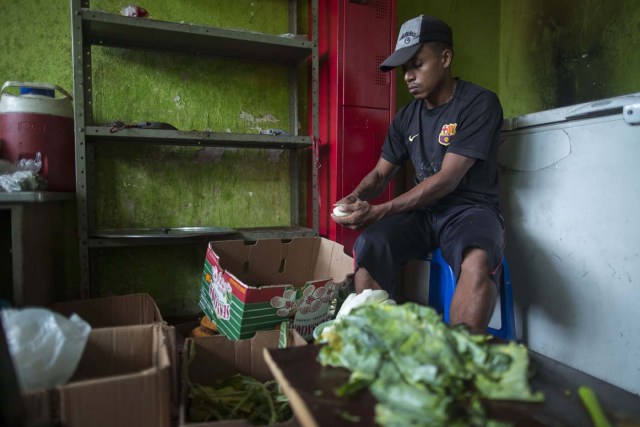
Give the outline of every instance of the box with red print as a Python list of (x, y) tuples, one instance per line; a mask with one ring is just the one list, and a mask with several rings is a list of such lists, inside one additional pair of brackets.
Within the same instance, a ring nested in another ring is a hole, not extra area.
[(305, 338), (311, 339), (313, 330), (319, 324), (329, 319), (352, 289), (354, 267), (352, 258), (345, 253), (342, 245), (320, 237), (303, 237), (290, 240), (265, 239), (252, 242), (242, 241), (229, 241), (209, 242), (201, 281), (200, 308), (217, 324), (219, 331), (231, 339), (244, 339), (253, 336), (255, 331), (273, 329), (284, 321), (290, 321), (295, 329)]

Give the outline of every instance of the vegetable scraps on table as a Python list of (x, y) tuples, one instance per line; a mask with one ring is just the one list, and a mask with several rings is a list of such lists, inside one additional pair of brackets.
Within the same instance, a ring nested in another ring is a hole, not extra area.
[(544, 401), (543, 394), (531, 392), (528, 381), (528, 350), (522, 345), (512, 342), (505, 344), (489, 342), (490, 336), (470, 334), (464, 326), (447, 326), (433, 308), (411, 303), (400, 304), (365, 304), (350, 309), (336, 320), (331, 327), (324, 330), (321, 336), (326, 343), (319, 353), (319, 362), (325, 366), (343, 367), (351, 371), (350, 380), (336, 391), (339, 396), (350, 396), (368, 387), (376, 399), (375, 420), (379, 425), (395, 427), (414, 425), (441, 426), (495, 426), (504, 424), (489, 419), (481, 402), (485, 399), (532, 401)]

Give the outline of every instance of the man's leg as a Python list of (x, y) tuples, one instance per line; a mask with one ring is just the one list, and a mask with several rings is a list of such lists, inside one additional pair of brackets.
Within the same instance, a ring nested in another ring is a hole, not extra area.
[(395, 278), (407, 261), (426, 255), (432, 246), (431, 237), (432, 233), (424, 212), (415, 211), (390, 216), (376, 222), (364, 229), (354, 244), (353, 250), (356, 267), (354, 279), (356, 292), (360, 293), (365, 289), (385, 289), (393, 298), (395, 295)]
[(355, 289), (356, 293), (360, 293), (366, 289), (378, 290), (383, 289), (373, 278), (370, 274), (364, 267), (359, 267), (354, 276), (354, 281)]
[(495, 307), (497, 296), (497, 287), (492, 277), (486, 252), (479, 248), (469, 248), (464, 251), (460, 274), (450, 308), (450, 321), (452, 325), (459, 324), (466, 324), (472, 333), (485, 333)]

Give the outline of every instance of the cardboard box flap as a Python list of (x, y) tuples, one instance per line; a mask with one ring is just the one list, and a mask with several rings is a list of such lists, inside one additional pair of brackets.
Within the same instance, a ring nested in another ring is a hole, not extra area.
[(293, 327), (307, 339), (311, 339), (314, 328), (328, 318), (333, 307), (338, 307), (348, 294), (352, 284), (353, 270), (353, 259), (344, 252), (343, 246), (321, 237), (300, 237), (287, 241), (276, 239), (265, 239), (250, 243), (239, 241), (211, 242), (207, 249), (200, 285), (200, 307), (216, 323), (221, 334), (233, 339), (248, 339), (258, 330), (272, 329), (284, 320), (293, 320)]
[(347, 277), (347, 276), (354, 273), (354, 263), (353, 259), (345, 255), (343, 246), (331, 241), (324, 239), (319, 239), (319, 245), (317, 261), (314, 265), (313, 277), (324, 278), (331, 278), (334, 283), (342, 283)]
[(135, 294), (88, 299), (63, 302), (53, 304), (50, 308), (55, 311), (68, 317), (72, 314), (76, 313), (94, 328), (147, 324), (164, 321), (154, 300), (149, 294), (143, 293)]
[(292, 284), (282, 273), (283, 264), (287, 253), (287, 244), (278, 239), (258, 240), (255, 244), (248, 246), (248, 263), (246, 273), (246, 283), (255, 286), (287, 284)]
[(156, 329), (158, 325), (143, 325), (139, 326), (126, 326), (111, 328), (92, 329), (85, 350), (71, 381), (75, 381), (127, 374), (140, 371), (154, 366), (154, 350), (158, 348), (158, 339)]
[[(277, 331), (257, 331), (253, 338), (233, 341), (224, 336), (214, 336), (195, 339), (189, 337), (185, 345), (186, 354), (191, 351), (195, 352), (194, 361), (190, 365), (186, 356), (182, 362), (189, 364), (188, 369), (190, 381), (204, 385), (213, 385), (216, 381), (226, 378), (236, 373), (253, 377), (261, 381), (266, 381), (272, 379), (270, 371), (263, 358), (262, 352), (263, 348), (277, 348), (279, 343), (279, 336)], [(288, 340), (288, 346), (308, 345), (305, 339), (296, 331), (291, 328)]]
[[(246, 420), (213, 421), (196, 423), (188, 421), (189, 399), (189, 382), (195, 383), (205, 386), (211, 386), (219, 380), (224, 379), (236, 374), (251, 376), (263, 382), (274, 379), (264, 359), (263, 352), (264, 348), (277, 348), (279, 344), (280, 333), (276, 331), (258, 331), (253, 338), (233, 341), (223, 336), (188, 338), (185, 343), (185, 350), (182, 355), (182, 382), (180, 412), (178, 425), (182, 427), (203, 427), (226, 426), (248, 427), (252, 425)], [(307, 345), (303, 337), (294, 330), (290, 330), (287, 342), (288, 347), (294, 346)], [(293, 418), (287, 422), (274, 424), (274, 426), (298, 426), (297, 421)], [(191, 358), (189, 352), (192, 347), (195, 353)]]
[[(279, 255), (273, 252), (275, 246), (273, 243), (264, 249), (261, 241), (256, 242), (244, 241), (223, 241), (219, 242), (210, 242), (209, 245), (217, 257), (220, 268), (240, 281), (245, 283), (250, 286), (259, 286), (265, 284), (264, 277), (265, 276), (255, 269), (263, 263), (271, 264), (274, 262), (279, 262)], [(260, 249), (256, 252), (253, 248), (260, 243)]]
[(165, 334), (167, 327), (163, 323), (93, 329), (74, 377), (66, 384), (50, 390), (40, 390), (22, 395), (27, 409), (27, 424), (52, 425), (57, 422), (68, 427), (87, 426), (109, 427), (119, 425), (131, 425), (149, 427), (167, 427), (171, 426), (170, 401), (171, 389), (170, 364)]
[(283, 252), (282, 271), (281, 276), (284, 283), (292, 283), (298, 286), (302, 286), (307, 282), (312, 280), (329, 279), (326, 276), (320, 277), (314, 275), (314, 267), (318, 260), (317, 256), (319, 245), (321, 239), (295, 238), (292, 241), (283, 246), (282, 254)]
[(243, 280), (242, 277), (246, 269), (246, 264), (248, 261), (248, 253), (247, 242), (239, 240), (234, 240), (232, 241), (220, 241), (210, 242), (209, 245), (219, 259), (220, 267), (225, 270), (231, 272), (239, 279)]
[(91, 420), (90, 426), (164, 426), (169, 427), (170, 421), (168, 416), (169, 392), (169, 380), (168, 375), (157, 375), (157, 370), (150, 370), (139, 374), (120, 377), (114, 377), (96, 382), (89, 381), (70, 384), (60, 390), (60, 413), (65, 425), (74, 426), (90, 425), (86, 421)]
[[(228, 372), (235, 372), (235, 361), (234, 342), (221, 335), (196, 339), (192, 338), (188, 338), (185, 342), (182, 365), (183, 371), (188, 369), (189, 375), (189, 381), (207, 386), (211, 386), (218, 380), (224, 378), (229, 375)], [(206, 363), (198, 361), (207, 361)]]
[(279, 239), (265, 239), (254, 242), (236, 241), (211, 242), (210, 246), (219, 257), (220, 266), (235, 277), (250, 286), (256, 287), (291, 284), (297, 286), (302, 286), (310, 279), (317, 250), (317, 239), (293, 239), (290, 243)]
[[(266, 381), (273, 378), (272, 374), (263, 357), (263, 350), (266, 348), (278, 348), (279, 344), (279, 331), (257, 331), (254, 337), (250, 339), (237, 341), (240, 345), (236, 347), (236, 367), (245, 371), (249, 375), (261, 381)], [(287, 344), (288, 347), (294, 346), (307, 345), (306, 341), (295, 329), (290, 329)]]

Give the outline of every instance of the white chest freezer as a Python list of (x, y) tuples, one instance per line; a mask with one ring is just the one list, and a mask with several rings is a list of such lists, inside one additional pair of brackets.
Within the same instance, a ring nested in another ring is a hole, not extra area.
[(521, 336), (531, 349), (632, 392), (640, 395), (640, 93), (628, 95), (506, 119), (499, 156), (501, 167), (501, 207), (507, 223), (506, 255), (510, 266)]

